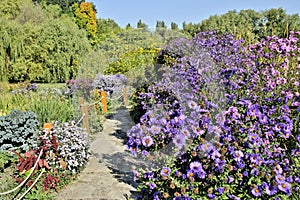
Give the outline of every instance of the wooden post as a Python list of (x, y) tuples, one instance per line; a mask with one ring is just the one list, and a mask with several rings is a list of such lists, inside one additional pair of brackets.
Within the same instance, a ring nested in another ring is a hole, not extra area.
[(79, 97), (79, 98), (78, 102), (79, 100), (80, 109), (82, 113), (82, 116), (84, 113), (83, 121), (83, 125), (89, 135), (90, 133), (89, 121), (88, 116), (88, 105), (84, 104), (84, 99), (83, 97)]
[(106, 101), (107, 96), (105, 91), (101, 91), (101, 100), (102, 104), (103, 112), (107, 112), (108, 111), (107, 104), (107, 99)]
[(128, 96), (127, 89), (125, 86), (123, 89), (123, 96), (124, 104), (127, 108), (128, 104)]

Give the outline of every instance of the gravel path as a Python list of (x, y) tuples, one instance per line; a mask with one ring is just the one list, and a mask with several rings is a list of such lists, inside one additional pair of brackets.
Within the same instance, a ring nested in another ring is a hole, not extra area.
[(136, 199), (135, 195), (136, 187), (135, 183), (132, 181), (133, 179), (131, 171), (132, 165), (136, 165), (137, 162), (129, 152), (125, 151), (124, 138), (126, 132), (133, 124), (133, 123), (126, 108), (120, 108), (112, 115), (111, 119), (106, 119), (103, 125), (103, 131), (96, 135), (91, 145), (92, 155), (86, 167), (78, 176), (78, 179), (59, 192), (56, 198), (58, 200), (68, 199), (69, 200), (109, 200)]

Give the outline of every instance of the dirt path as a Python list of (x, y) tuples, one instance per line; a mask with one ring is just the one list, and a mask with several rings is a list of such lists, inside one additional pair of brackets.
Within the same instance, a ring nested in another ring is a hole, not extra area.
[(111, 119), (107, 119), (103, 124), (104, 128), (103, 131), (96, 135), (91, 145), (92, 155), (85, 169), (79, 174), (78, 179), (69, 185), (58, 194), (56, 198), (57, 200), (61, 200), (65, 199), (74, 200), (118, 200), (126, 199), (126, 195), (132, 199), (136, 199), (134, 193), (136, 190), (131, 171), (131, 166), (136, 164), (135, 160), (129, 152), (125, 151), (124, 139), (125, 133), (133, 124), (133, 123), (126, 108), (122, 108), (117, 110), (115, 114), (113, 114)]

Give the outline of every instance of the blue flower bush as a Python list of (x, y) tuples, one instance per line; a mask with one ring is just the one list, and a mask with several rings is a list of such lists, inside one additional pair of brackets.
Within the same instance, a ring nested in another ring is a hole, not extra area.
[(156, 84), (149, 86), (147, 92), (139, 94), (143, 107), (146, 111), (138, 123), (127, 133), (128, 137), (127, 148), (138, 158), (142, 158), (153, 163), (146, 169), (140, 169), (134, 172), (135, 178), (140, 184), (141, 199), (275, 199), (285, 199), (297, 196), (300, 180), (300, 103), (299, 88), (300, 66), (298, 58), (300, 51), (299, 42), (300, 32), (291, 32), (289, 38), (268, 37), (256, 44), (243, 48), (243, 40), (236, 40), (234, 36), (229, 34), (218, 35), (213, 32), (200, 33), (190, 40), (179, 39), (168, 44), (163, 51), (172, 53), (176, 58), (173, 64), (164, 68), (164, 73), (161, 79)]

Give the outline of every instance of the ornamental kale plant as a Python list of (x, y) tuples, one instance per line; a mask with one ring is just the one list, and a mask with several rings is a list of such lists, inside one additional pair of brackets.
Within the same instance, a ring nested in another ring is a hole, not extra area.
[(36, 145), (37, 141), (36, 134), (37, 136), (37, 130), (39, 123), (35, 114), (30, 111), (24, 112), (16, 110), (13, 110), (11, 113), (5, 116), (0, 116), (0, 147), (1, 151), (8, 150), (15, 150), (26, 151), (31, 147)]
[(136, 180), (140, 183), (141, 199), (266, 199), (285, 199), (296, 195), (299, 188), (300, 178), (300, 145), (299, 124), (300, 120), (299, 77), (300, 66), (297, 59), (300, 53), (299, 42), (299, 33), (291, 33), (290, 37), (285, 39), (270, 37), (246, 49), (242, 47), (242, 41), (234, 39), (232, 35), (217, 35), (213, 32), (199, 34), (189, 41), (175, 41), (175, 45), (170, 44), (166, 47), (168, 51), (174, 51), (174, 55), (180, 55), (176, 62), (166, 70), (161, 81), (151, 87), (147, 93), (141, 94), (142, 103), (147, 111), (138, 124), (128, 131), (127, 148), (137, 156), (152, 161), (152, 165), (147, 169), (141, 169), (134, 172)]

